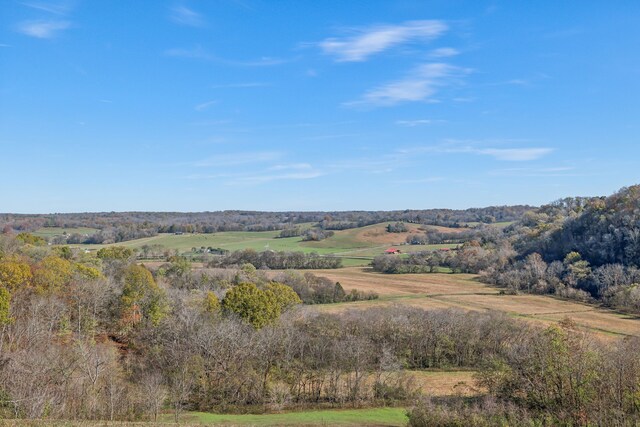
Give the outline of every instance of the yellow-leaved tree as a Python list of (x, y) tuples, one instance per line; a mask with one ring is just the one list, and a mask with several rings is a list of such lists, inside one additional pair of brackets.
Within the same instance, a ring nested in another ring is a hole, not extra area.
[(121, 311), (121, 318), (124, 324), (128, 326), (133, 326), (144, 320), (150, 321), (153, 325), (157, 325), (168, 312), (168, 306), (164, 292), (158, 286), (149, 270), (143, 266), (133, 264), (126, 268), (124, 272), (124, 285), (120, 299), (122, 304)]
[(36, 266), (34, 270), (33, 283), (38, 292), (51, 293), (55, 293), (63, 289), (73, 279), (74, 270), (72, 262), (54, 255), (49, 255), (40, 261)]
[(8, 291), (12, 292), (23, 286), (26, 286), (30, 284), (33, 277), (30, 265), (27, 263), (16, 258), (7, 258), (0, 261), (0, 286), (5, 287)]
[(295, 305), (301, 303), (300, 299), (293, 289), (285, 285), (277, 283), (272, 283), (266, 286), (264, 290), (259, 289), (255, 284), (249, 283), (241, 283), (228, 291), (222, 302), (222, 306), (225, 311), (236, 314), (255, 328), (259, 329), (277, 320), (283, 312)]

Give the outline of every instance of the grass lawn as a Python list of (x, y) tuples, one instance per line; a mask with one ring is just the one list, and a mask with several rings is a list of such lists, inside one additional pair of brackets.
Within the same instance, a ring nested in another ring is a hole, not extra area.
[[(348, 426), (366, 425), (371, 426), (403, 426), (407, 424), (406, 409), (402, 408), (371, 408), (369, 409), (339, 410), (319, 410), (256, 415), (249, 414), (235, 415), (228, 415), (194, 412), (189, 413), (181, 417), (184, 422), (191, 424), (215, 424), (263, 426), (282, 425), (320, 425), (331, 426), (335, 425)], [(163, 421), (170, 421), (171, 415), (165, 415)]]

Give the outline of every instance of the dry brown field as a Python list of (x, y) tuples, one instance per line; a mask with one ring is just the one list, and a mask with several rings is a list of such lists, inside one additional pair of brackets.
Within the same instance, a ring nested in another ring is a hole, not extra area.
[(471, 371), (409, 371), (424, 394), (424, 395), (437, 397), (452, 396), (475, 396), (487, 392), (478, 386), (474, 378), (475, 372)]
[(428, 309), (457, 308), (476, 311), (489, 310), (504, 311), (513, 316), (544, 324), (556, 323), (568, 317), (581, 327), (597, 334), (602, 337), (640, 336), (640, 317), (627, 315), (593, 305), (541, 295), (501, 295), (498, 289), (484, 284), (477, 280), (477, 276), (465, 274), (385, 274), (373, 272), (371, 268), (351, 267), (333, 270), (313, 270), (313, 274), (326, 277), (341, 284), (347, 292), (353, 289), (376, 292), (381, 297), (377, 300), (317, 306), (312, 309), (331, 311), (339, 311), (350, 308), (365, 308), (374, 306), (402, 304)]
[(371, 244), (389, 245), (403, 243), (406, 239), (406, 237), (412, 234), (420, 234), (424, 232), (421, 226), (413, 224), (406, 224), (408, 231), (400, 233), (389, 233), (386, 229), (386, 224), (376, 224), (376, 225), (364, 227), (352, 230), (346, 230), (342, 233), (351, 235), (353, 240), (357, 242), (365, 242)]

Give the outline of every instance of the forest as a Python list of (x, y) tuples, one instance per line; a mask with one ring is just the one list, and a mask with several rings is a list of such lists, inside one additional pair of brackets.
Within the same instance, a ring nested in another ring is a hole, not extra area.
[(428, 251), (413, 253), (404, 258), (379, 255), (372, 262), (374, 270), (386, 273), (430, 273), (444, 267), (454, 272), (479, 273), (487, 283), (503, 287), (508, 292), (523, 292), (555, 295), (587, 302), (595, 302), (633, 313), (640, 313), (640, 185), (622, 189), (609, 197), (579, 198), (566, 198), (527, 212), (517, 221), (502, 231), (489, 227), (481, 227), (459, 233), (428, 231), (422, 235), (409, 236), (409, 244), (420, 244), (442, 242), (461, 243), (455, 250), (444, 252)]

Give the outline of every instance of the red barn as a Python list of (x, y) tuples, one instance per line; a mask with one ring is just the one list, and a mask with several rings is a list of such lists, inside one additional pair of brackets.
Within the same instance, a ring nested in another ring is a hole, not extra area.
[(401, 253), (400, 249), (392, 248), (387, 248), (389, 249), (385, 250), (385, 254), (397, 254)]

